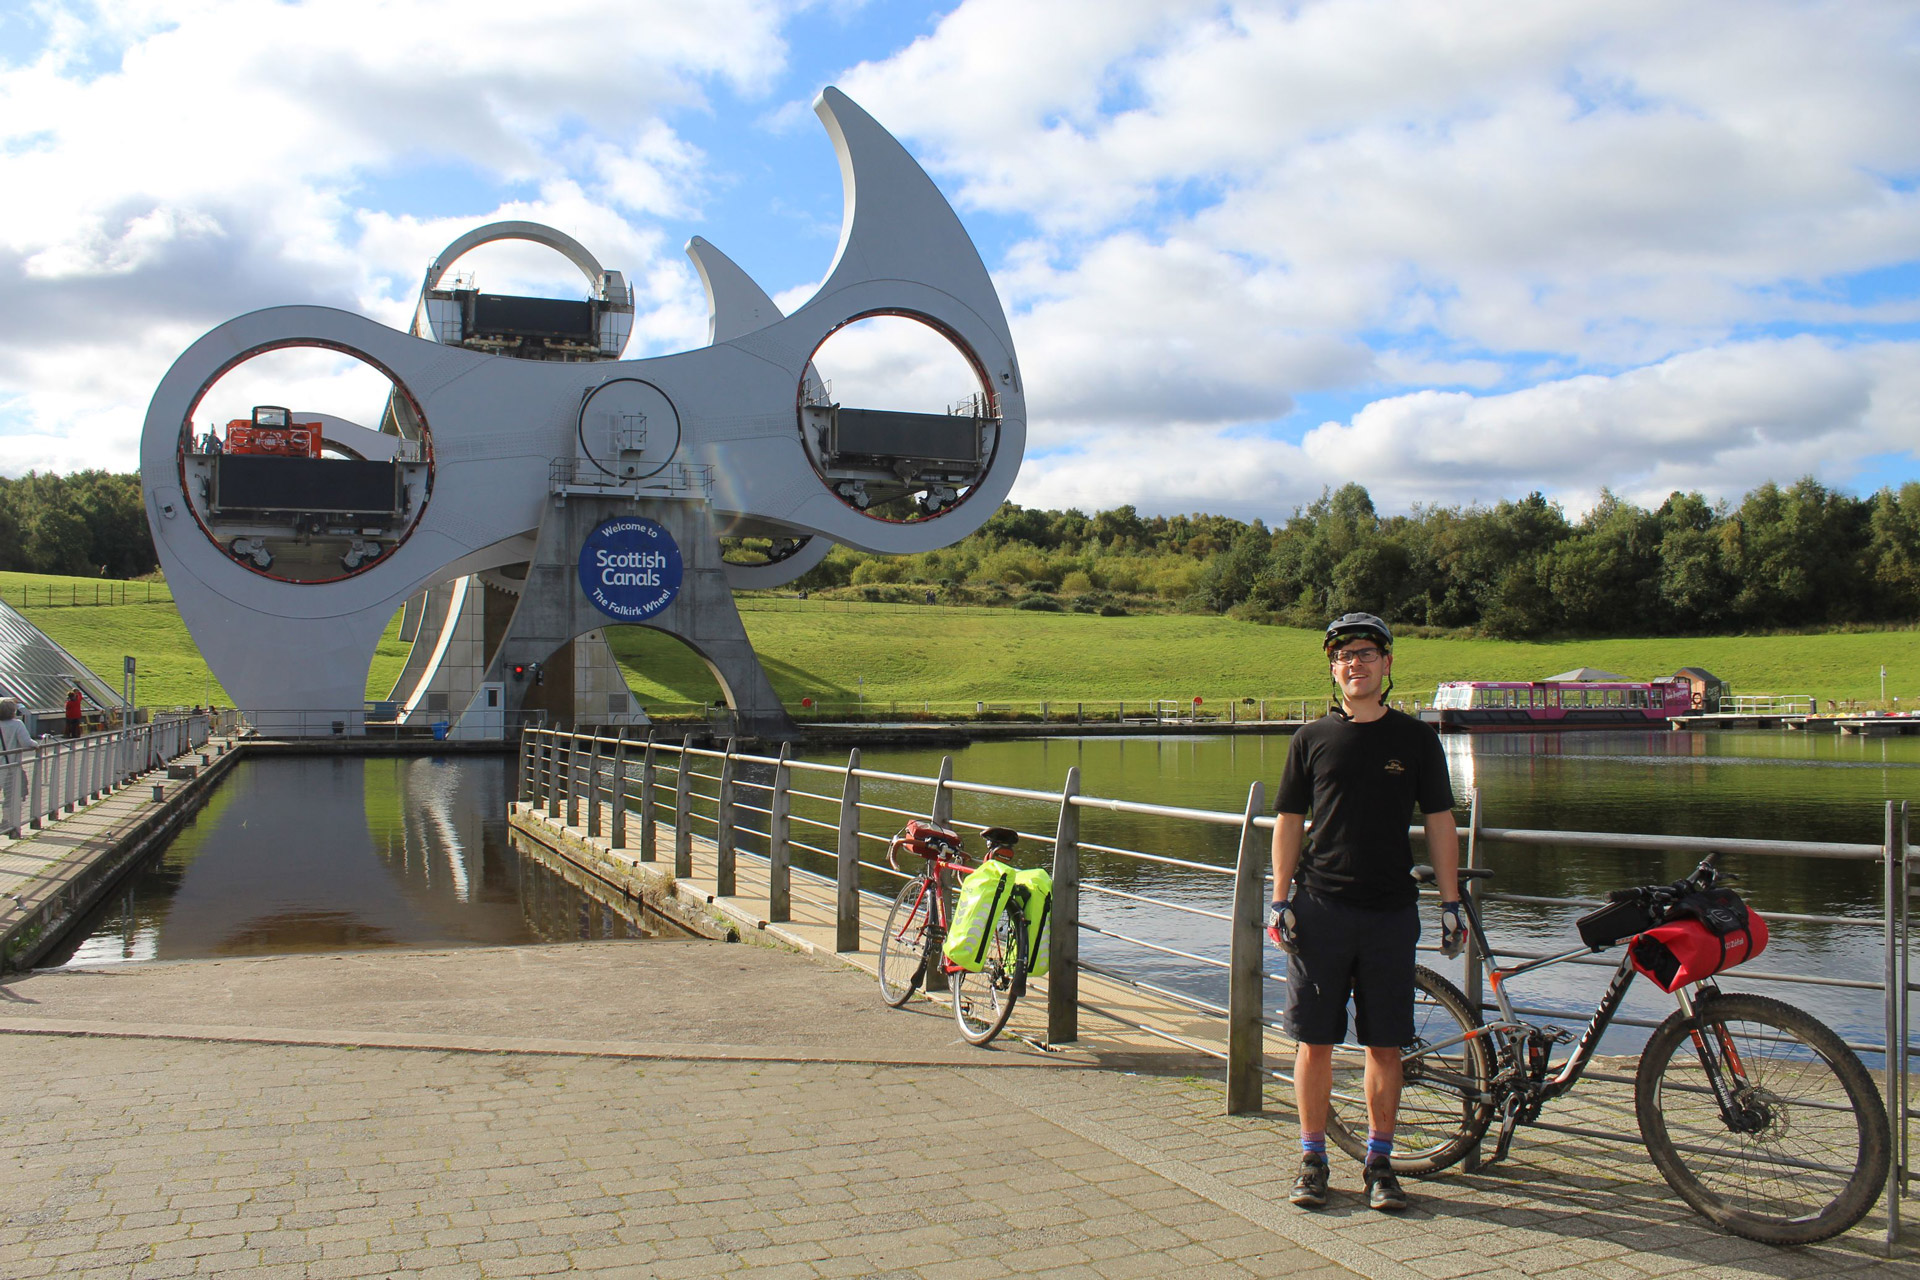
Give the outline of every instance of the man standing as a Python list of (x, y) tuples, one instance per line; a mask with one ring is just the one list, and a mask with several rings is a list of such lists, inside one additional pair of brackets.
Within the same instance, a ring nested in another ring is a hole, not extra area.
[(66, 737), (72, 739), (80, 737), (83, 714), (83, 690), (76, 684), (68, 695), (65, 705)]
[[(1458, 896), (1458, 838), (1445, 755), (1434, 729), (1386, 705), (1391, 688), (1392, 634), (1385, 623), (1371, 614), (1353, 613), (1328, 625), (1324, 647), (1341, 704), (1293, 736), (1279, 789), (1273, 845), (1274, 895), (1268, 933), (1289, 957), (1285, 1029), (1297, 1043), (1294, 1083), (1301, 1128), (1302, 1164), (1290, 1198), (1302, 1208), (1325, 1204), (1329, 1177), (1325, 1135), (1331, 1095), (1333, 1047), (1346, 1039), (1348, 999), (1355, 1003), (1355, 1038), (1366, 1050), (1364, 1082), (1370, 1128), (1364, 1182), (1369, 1206), (1394, 1212), (1408, 1205), (1391, 1166), (1391, 1152), (1402, 1081), (1401, 1048), (1413, 1038), (1414, 963), (1420, 928), (1408, 825), (1416, 808), (1424, 817), (1427, 847), (1441, 894), (1441, 954), (1456, 956), (1465, 941)], [(1314, 819), (1311, 844), (1302, 848), (1306, 815)]]

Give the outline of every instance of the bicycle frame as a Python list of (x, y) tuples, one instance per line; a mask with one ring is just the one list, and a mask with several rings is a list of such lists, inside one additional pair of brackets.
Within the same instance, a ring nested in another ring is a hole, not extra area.
[[(1506, 967), (1492, 965), (1492, 949), (1472, 895), (1463, 893), (1463, 910), (1476, 945), (1475, 957), (1493, 995), (1499, 1016), (1472, 1032), (1424, 1047), (1407, 1057), (1415, 1061), (1429, 1054), (1438, 1054), (1474, 1038), (1487, 1037), (1494, 1052), (1493, 1093), (1517, 1096), (1529, 1111), (1568, 1092), (1579, 1079), (1596, 1054), (1599, 1042), (1621, 1007), (1637, 974), (1629, 953), (1624, 953), (1586, 1026), (1555, 1073), (1549, 1060), (1536, 1064), (1521, 1051), (1532, 1049), (1533, 1034), (1542, 1028), (1519, 1019), (1505, 990), (1508, 980), (1593, 954), (1586, 946)], [(1683, 1009), (1692, 1010), (1685, 989), (1676, 994)], [(1476, 1096), (1474, 1101), (1497, 1102), (1498, 1096)], [(1551, 1054), (1552, 1039), (1540, 1047), (1542, 1053)]]
[[(929, 914), (933, 922), (933, 938), (944, 939), (948, 928), (947, 875), (952, 872), (956, 884), (977, 869), (977, 865), (963, 860), (951, 860), (939, 857), (929, 857), (923, 870), (916, 878), (921, 884), (920, 896), (915, 907), (916, 911), (925, 903), (928, 890), (934, 890), (932, 908)], [(948, 975), (959, 971), (959, 965), (941, 955), (941, 971)], [(1005, 861), (999, 856), (1004, 850), (991, 846), (983, 859)]]

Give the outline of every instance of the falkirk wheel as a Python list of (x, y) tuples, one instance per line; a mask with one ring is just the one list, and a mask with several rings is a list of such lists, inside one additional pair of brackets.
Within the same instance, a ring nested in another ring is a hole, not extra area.
[[(709, 294), (710, 342), (699, 349), (641, 360), (611, 360), (625, 331), (590, 334), (577, 358), (520, 359), (431, 336), (454, 312), (427, 313), (438, 281), (431, 270), (415, 334), (336, 309), (298, 305), (255, 311), (218, 326), (183, 352), (162, 380), (147, 412), (140, 451), (143, 490), (157, 551), (182, 617), (221, 685), (262, 731), (284, 734), (364, 733), (366, 673), (386, 624), (409, 601), (489, 581), (518, 588), (473, 659), (472, 694), (446, 712), (458, 736), (498, 736), (539, 703), (537, 674), (586, 635), (619, 623), (653, 627), (689, 644), (717, 677), (740, 733), (781, 737), (792, 727), (753, 652), (732, 601), (731, 587), (778, 585), (819, 561), (833, 541), (887, 555), (948, 546), (979, 527), (1008, 494), (1025, 451), (1024, 389), (1005, 315), (983, 262), (945, 198), (902, 146), (848, 98), (829, 87), (814, 104), (840, 158), (846, 202), (838, 251), (823, 285), (786, 317), (734, 263), (698, 238), (688, 247)], [(811, 366), (819, 346), (845, 325), (874, 316), (905, 316), (942, 334), (973, 370), (976, 393), (947, 415), (868, 410), (831, 403)], [(194, 412), (221, 376), (260, 354), (299, 347), (346, 353), (385, 375), (393, 390), (378, 428), (292, 411), (256, 410), (248, 450), (194, 438)], [(778, 557), (763, 565), (727, 565), (721, 536), (770, 539)], [(617, 329), (624, 285), (601, 279), (592, 321)], [(521, 317), (523, 333), (562, 332), (579, 319)], [(551, 240), (522, 224), (497, 224), (472, 235)], [(309, 450), (299, 432), (312, 417), (325, 419)]]

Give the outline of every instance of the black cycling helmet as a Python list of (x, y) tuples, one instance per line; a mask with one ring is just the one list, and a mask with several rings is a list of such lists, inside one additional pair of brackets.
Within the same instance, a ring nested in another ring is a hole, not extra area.
[(1323, 648), (1330, 651), (1338, 644), (1355, 637), (1369, 637), (1375, 640), (1383, 650), (1390, 652), (1392, 648), (1392, 634), (1387, 624), (1375, 615), (1357, 612), (1346, 614), (1327, 624)]

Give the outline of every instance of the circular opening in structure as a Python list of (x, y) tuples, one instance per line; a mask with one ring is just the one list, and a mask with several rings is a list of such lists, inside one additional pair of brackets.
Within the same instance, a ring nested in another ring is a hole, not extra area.
[(804, 446), (820, 480), (846, 505), (874, 519), (896, 522), (930, 518), (959, 506), (986, 473), (1000, 429), (996, 406), (975, 359), (946, 331), (915, 315), (881, 314), (858, 318), (834, 331), (817, 348), (799, 391), (799, 426)]
[(181, 481), (196, 520), (212, 542), (239, 565), (269, 578), (292, 583), (325, 583), (367, 571), (386, 560), (417, 524), (431, 488), (432, 454), (428, 430), (411, 395), (364, 355), (301, 342), (249, 353), (222, 371), (201, 391), (182, 426)]

